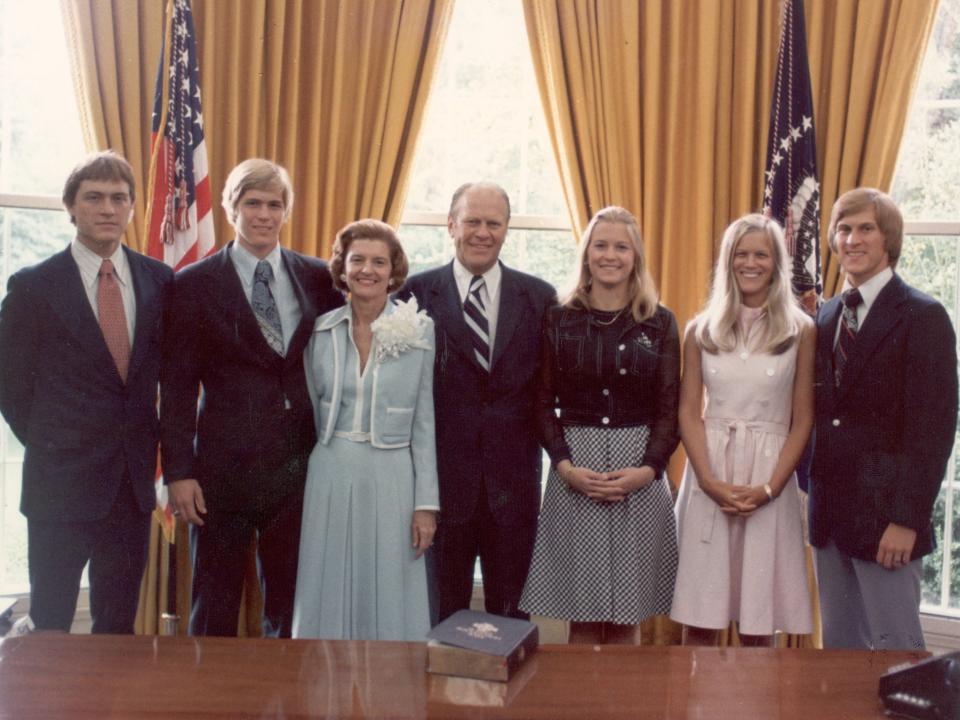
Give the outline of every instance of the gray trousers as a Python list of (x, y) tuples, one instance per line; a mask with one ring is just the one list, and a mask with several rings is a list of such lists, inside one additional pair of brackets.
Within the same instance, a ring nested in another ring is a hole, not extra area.
[(917, 559), (898, 569), (888, 570), (877, 563), (853, 558), (840, 551), (831, 540), (825, 547), (815, 549), (816, 568), (820, 597), (824, 647), (838, 649), (912, 650), (925, 648), (919, 616), (921, 593), (922, 559)]

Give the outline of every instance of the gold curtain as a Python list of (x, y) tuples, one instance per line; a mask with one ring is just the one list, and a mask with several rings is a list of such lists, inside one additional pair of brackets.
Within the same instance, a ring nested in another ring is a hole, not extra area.
[[(611, 203), (627, 207), (640, 219), (649, 265), (664, 300), (684, 326), (704, 303), (721, 232), (733, 218), (759, 207), (780, 22), (780, 4), (758, 0), (646, 0), (524, 0), (524, 11), (535, 71), (573, 227), (579, 235), (594, 212)], [(805, 10), (815, 111), (824, 228), (836, 195), (859, 184), (889, 188), (912, 91), (936, 9), (937, 0), (807, 0)], [(823, 244), (827, 294), (836, 289), (838, 268)], [(676, 634), (661, 623), (645, 629), (644, 640), (674, 639)], [(683, 454), (678, 452), (670, 466), (671, 477), (680, 478)]]
[[(296, 196), (292, 217), (281, 238), (283, 245), (319, 257), (328, 256), (336, 230), (351, 220), (370, 216), (397, 225), (403, 208), (407, 179), (431, 83), (452, 10), (452, 0), (248, 0), (240, 3), (193, 0), (211, 186), (216, 198), (230, 169), (246, 157), (261, 156), (276, 160), (290, 171)], [(150, 121), (166, 3), (153, 0), (61, 0), (85, 142), (90, 150), (112, 147), (130, 160), (139, 183), (134, 219), (125, 239), (128, 245), (141, 250), (146, 247), (143, 223), (149, 164)], [(165, 576), (157, 575), (163, 540), (154, 537), (141, 600), (140, 631), (157, 632), (156, 610), (166, 596)], [(187, 607), (189, 564), (184, 547), (178, 548), (179, 608)], [(214, 211), (218, 245), (234, 236), (221, 211)], [(259, 600), (247, 598), (246, 615), (253, 616)]]

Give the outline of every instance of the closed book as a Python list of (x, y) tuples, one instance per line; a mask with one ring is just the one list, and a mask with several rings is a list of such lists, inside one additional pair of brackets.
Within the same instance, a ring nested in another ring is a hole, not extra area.
[(484, 707), (508, 707), (520, 694), (532, 676), (536, 673), (537, 661), (535, 657), (527, 659), (507, 682), (483, 680), (479, 679), (438, 674), (432, 674), (429, 679), (429, 702), (445, 705)]
[(462, 609), (428, 632), (428, 672), (447, 675), (505, 682), (516, 672), (526, 658), (538, 648), (538, 627), (533, 622)]

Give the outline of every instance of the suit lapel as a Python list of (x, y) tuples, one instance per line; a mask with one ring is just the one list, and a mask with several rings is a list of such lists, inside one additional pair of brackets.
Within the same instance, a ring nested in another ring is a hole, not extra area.
[(316, 306), (312, 298), (305, 290), (302, 264), (297, 262), (293, 252), (281, 247), (281, 256), (301, 310), (301, 316), (300, 321), (290, 340), (285, 358), (288, 363), (293, 359), (298, 360), (307, 342), (312, 331), (317, 314)]
[(895, 274), (878, 295), (870, 309), (862, 327), (858, 330), (857, 337), (843, 371), (840, 387), (840, 396), (844, 394), (848, 388), (854, 386), (860, 373), (868, 364), (884, 337), (888, 335), (892, 328), (901, 322), (903, 316), (896, 310), (906, 296), (904, 283)]
[(134, 338), (128, 372), (128, 378), (132, 376), (144, 358), (152, 331), (157, 322), (160, 309), (157, 298), (157, 285), (148, 267), (141, 263), (140, 258), (126, 248), (124, 248), (136, 298), (136, 314)]
[(217, 302), (228, 318), (233, 320), (238, 349), (245, 349), (264, 364), (270, 365), (272, 360), (279, 361), (280, 357), (271, 349), (264, 338), (244, 290), (243, 286), (229, 255), (229, 249), (233, 244), (233, 240), (216, 253), (213, 267), (212, 290)]
[(825, 369), (826, 378), (818, 378), (823, 384), (829, 397), (832, 401), (836, 392), (836, 385), (834, 375), (834, 338), (842, 307), (839, 297), (835, 297), (822, 306), (817, 319), (817, 362), (818, 366)]
[(485, 372), (475, 357), (472, 339), (464, 318), (462, 304), (451, 262), (444, 270), (441, 275), (441, 280), (431, 290), (434, 296), (430, 305), (436, 326), (444, 329), (451, 347), (465, 358), (481, 372)]
[(120, 382), (120, 377), (86, 293), (78, 267), (72, 256), (69, 248), (52, 257), (45, 277), (47, 284), (46, 298), (64, 326), (103, 371)]
[(498, 363), (503, 356), (522, 320), (526, 307), (525, 297), (526, 293), (515, 273), (501, 264), (501, 280), (499, 310), (497, 321), (497, 328), (491, 365), (491, 373), (495, 370)]

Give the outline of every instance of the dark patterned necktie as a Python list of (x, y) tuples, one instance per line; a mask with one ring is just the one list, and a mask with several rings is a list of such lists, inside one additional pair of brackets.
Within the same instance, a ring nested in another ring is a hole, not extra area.
[(279, 314), (274, 297), (268, 285), (273, 278), (273, 269), (267, 261), (261, 260), (257, 265), (255, 270), (252, 297), (252, 305), (261, 331), (269, 346), (280, 355), (284, 356), (284, 343), (281, 323)]
[(859, 290), (854, 287), (843, 292), (841, 297), (843, 305), (842, 319), (834, 354), (835, 383), (839, 387), (843, 371), (856, 339), (858, 330), (857, 307), (862, 303), (862, 296)]
[(464, 303), (464, 317), (470, 332), (476, 358), (483, 369), (489, 372), (490, 345), (489, 338), (489, 325), (486, 308), (482, 296), (482, 291), (485, 286), (483, 275), (475, 275), (471, 281), (466, 299)]
[(98, 319), (106, 343), (122, 380), (126, 382), (131, 351), (128, 328), (123, 305), (121, 290), (115, 275), (112, 262), (108, 259), (104, 259), (101, 265), (97, 290)]

